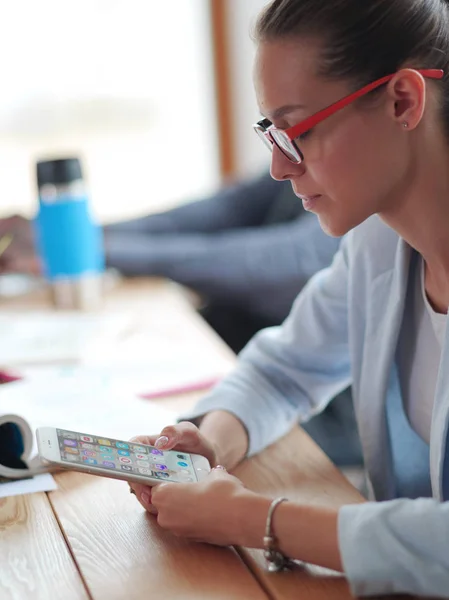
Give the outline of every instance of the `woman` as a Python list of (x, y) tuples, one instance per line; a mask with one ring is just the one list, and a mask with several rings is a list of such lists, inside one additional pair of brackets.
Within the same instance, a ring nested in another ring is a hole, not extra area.
[[(268, 509), (275, 509), (271, 522), (281, 554), (345, 572), (355, 596), (400, 592), (446, 597), (449, 589), (449, 454), (447, 434), (449, 419), (449, 345), (445, 343), (449, 288), (449, 7), (443, 0), (338, 0), (274, 0), (260, 17), (256, 29), (257, 53), (254, 82), (263, 119), (255, 128), (272, 150), (272, 177), (289, 181), (307, 209), (317, 214), (323, 229), (332, 236), (347, 235), (331, 267), (318, 274), (301, 293), (284, 325), (260, 333), (243, 352), (236, 370), (203, 400), (188, 418), (199, 424), (199, 431), (191, 422), (163, 430), (157, 446), (198, 452), (229, 469), (282, 436), (298, 419), (305, 420), (323, 409), (329, 400), (351, 382), (362, 444), (374, 501), (335, 510), (283, 502), (277, 505), (245, 489), (237, 479), (217, 469), (204, 484), (163, 485), (153, 490), (136, 485), (134, 490), (146, 509), (157, 512), (160, 525), (181, 535), (214, 543), (262, 547)], [(140, 438), (151, 443), (157, 438)]]

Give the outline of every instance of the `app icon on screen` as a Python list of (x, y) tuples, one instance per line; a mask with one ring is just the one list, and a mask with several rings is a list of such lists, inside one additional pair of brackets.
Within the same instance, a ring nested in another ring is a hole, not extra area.
[(113, 454), (113, 449), (110, 447), (102, 445), (100, 445), (99, 450), (104, 453)]
[(110, 461), (103, 461), (102, 464), (104, 467), (111, 468), (115, 468), (115, 463)]
[(110, 461), (113, 457), (109, 454), (102, 454), (101, 457), (102, 460), (105, 460)]
[(119, 457), (119, 460), (121, 463), (128, 464), (132, 462), (130, 458), (126, 457)]
[(182, 454), (178, 454), (177, 457), (177, 458), (181, 460), (185, 460), (186, 458), (186, 456)]
[(66, 446), (77, 447), (77, 441), (76, 441), (72, 439), (64, 439), (64, 443)]
[(150, 470), (146, 468), (140, 468), (138, 469), (139, 473), (143, 474), (148, 475), (152, 474), (151, 470)]
[(145, 454), (141, 454), (139, 453), (135, 455), (137, 459), (141, 460), (145, 460), (148, 461), (148, 456)]
[(155, 468), (161, 471), (164, 471), (168, 469), (167, 465), (163, 464), (154, 464)]
[(149, 464), (145, 461), (138, 460), (137, 463), (138, 466), (143, 467), (149, 468)]
[(85, 456), (89, 457), (93, 457), (95, 456), (95, 452), (87, 450), (83, 450), (82, 453)]
[(81, 435), (81, 439), (83, 442), (87, 442), (90, 443), (94, 441), (92, 437), (83, 435), (82, 437)]
[(70, 439), (75, 439), (77, 438), (76, 434), (73, 434), (68, 432), (64, 432), (63, 435), (65, 438)]
[(129, 449), (129, 445), (125, 443), (121, 442), (116, 442), (116, 447), (118, 448), (125, 449), (125, 450)]
[(107, 439), (99, 438), (98, 440), (98, 444), (104, 446), (111, 446), (111, 442)]
[(189, 466), (188, 463), (187, 463), (183, 461), (178, 461), (177, 465), (178, 464), (181, 467), (187, 467)]
[(170, 476), (170, 474), (166, 472), (156, 472), (155, 475), (156, 477), (161, 478), (169, 478)]
[(118, 450), (118, 454), (122, 456), (130, 456), (130, 452), (125, 450)]
[(98, 461), (92, 458), (84, 457), (83, 456), (83, 460), (85, 464), (95, 465), (99, 464), (96, 462)]
[(74, 455), (78, 455), (78, 449), (66, 446), (64, 449), (66, 453), (72, 454)]
[(121, 465), (121, 469), (125, 471), (131, 471), (134, 469), (131, 466), (127, 465)]
[(132, 450), (136, 453), (146, 453), (146, 449), (144, 447), (140, 446), (133, 446)]
[(95, 448), (95, 446), (91, 444), (87, 443), (81, 443), (81, 447), (88, 450), (94, 450)]
[(155, 448), (154, 447), (151, 451), (151, 454), (154, 455), (158, 456), (162, 456), (164, 455), (163, 451), (159, 450)]
[(69, 455), (65, 458), (68, 460), (72, 462), (79, 462), (79, 456), (71, 455)]

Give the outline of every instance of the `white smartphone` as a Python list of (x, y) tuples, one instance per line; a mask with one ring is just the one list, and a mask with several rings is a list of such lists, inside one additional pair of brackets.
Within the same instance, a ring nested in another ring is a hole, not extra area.
[(199, 482), (206, 478), (211, 469), (208, 460), (203, 456), (175, 450), (163, 451), (148, 445), (113, 439), (108, 437), (71, 431), (57, 428), (43, 427), (36, 430), (40, 458), (45, 462), (63, 469), (74, 470), (112, 478), (141, 483), (151, 486), (163, 482)]

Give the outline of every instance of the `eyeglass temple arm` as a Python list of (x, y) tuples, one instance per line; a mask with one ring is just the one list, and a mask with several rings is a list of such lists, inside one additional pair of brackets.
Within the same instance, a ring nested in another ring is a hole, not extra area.
[[(395, 74), (391, 74), (375, 81), (365, 86), (359, 90), (350, 94), (342, 99), (320, 111), (296, 126), (286, 130), (286, 132), (290, 138), (292, 140), (313, 127), (320, 122), (364, 95), (370, 92), (391, 80)], [(416, 71), (424, 77), (434, 79), (442, 79), (444, 75), (444, 71), (440, 69), (423, 69)]]

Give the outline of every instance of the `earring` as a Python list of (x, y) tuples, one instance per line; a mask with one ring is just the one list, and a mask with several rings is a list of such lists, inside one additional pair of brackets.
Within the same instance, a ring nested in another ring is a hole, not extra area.
[(404, 129), (407, 129), (409, 126), (408, 122), (403, 122), (402, 125)]

